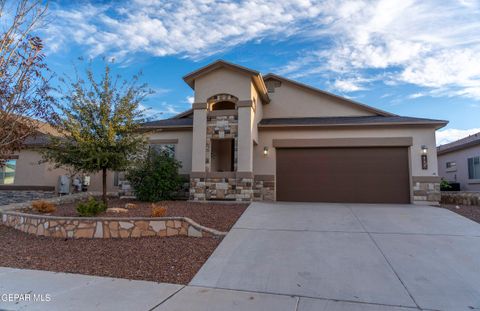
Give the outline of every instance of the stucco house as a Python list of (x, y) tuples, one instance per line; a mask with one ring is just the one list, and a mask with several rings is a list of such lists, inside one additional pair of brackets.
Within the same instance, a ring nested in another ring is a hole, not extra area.
[(441, 177), (450, 182), (455, 182), (460, 184), (460, 190), (465, 191), (480, 191), (480, 132), (467, 137), (438, 147), (437, 152), (439, 168), (439, 173)]
[(152, 145), (170, 150), (183, 165), (181, 173), (190, 176), (190, 200), (230, 200), (245, 201), (258, 200), (381, 203), (433, 203), (439, 201), (439, 181), (435, 137), (435, 131), (446, 125), (447, 121), (400, 116), (353, 101), (274, 74), (262, 75), (257, 71), (220, 60), (184, 76), (184, 80), (194, 91), (194, 102), (191, 109), (172, 118), (145, 123), (144, 130)]
[[(46, 147), (50, 140), (50, 136), (59, 136), (58, 132), (47, 124), (41, 123), (35, 134), (26, 138), (24, 144), (24, 148), (12, 154), (5, 159), (6, 165), (0, 168), (0, 191), (4, 190), (9, 191), (41, 191), (58, 192), (58, 186), (59, 176), (72, 174), (68, 170), (61, 168), (56, 168), (54, 164), (42, 161), (42, 156), (41, 149)], [(90, 178), (90, 182), (89, 191), (101, 191), (102, 187), (101, 173), (89, 174)], [(109, 172), (107, 183), (107, 191), (114, 192), (118, 190), (118, 173)]]

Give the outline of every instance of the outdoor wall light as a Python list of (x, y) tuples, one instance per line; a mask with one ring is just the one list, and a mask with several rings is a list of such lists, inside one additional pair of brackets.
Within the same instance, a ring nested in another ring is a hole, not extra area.
[(427, 155), (428, 149), (426, 145), (422, 145), (421, 150), (421, 163), (423, 171), (428, 169), (428, 160)]
[(268, 156), (269, 150), (268, 146), (264, 146), (263, 150), (263, 154), (264, 156)]
[(428, 149), (426, 145), (423, 145), (421, 146), (422, 154), (426, 155), (428, 151)]

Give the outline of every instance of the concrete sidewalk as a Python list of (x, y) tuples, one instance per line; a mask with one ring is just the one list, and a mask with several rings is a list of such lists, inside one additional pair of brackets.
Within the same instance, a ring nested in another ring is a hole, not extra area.
[[(268, 294), (243, 291), (228, 290), (142, 281), (130, 281), (130, 280), (33, 270), (5, 268), (0, 268), (0, 310), (71, 310), (132, 310), (145, 311), (149, 310), (162, 311), (223, 311), (227, 310), (236, 311), (314, 311), (318, 310), (373, 311), (407, 311), (413, 309), (391, 307), (369, 304), (362, 304), (319, 299), (303, 298), (293, 296)], [(33, 294), (40, 295), (45, 301), (27, 301), (7, 302), (9, 294), (22, 294), (24, 299), (30, 295), (33, 300)]]

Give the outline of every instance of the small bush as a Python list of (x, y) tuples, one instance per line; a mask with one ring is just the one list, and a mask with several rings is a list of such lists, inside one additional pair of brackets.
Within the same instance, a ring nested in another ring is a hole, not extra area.
[(172, 199), (183, 183), (178, 173), (178, 169), (181, 167), (181, 163), (165, 152), (157, 152), (151, 149), (148, 153), (146, 158), (136, 163), (127, 173), (127, 177), (134, 190), (137, 199), (141, 201), (154, 202)]
[(83, 217), (88, 217), (95, 216), (100, 213), (106, 211), (107, 207), (102, 201), (97, 201), (94, 197), (90, 197), (87, 202), (81, 203), (78, 204), (77, 209), (78, 214)]
[(166, 207), (160, 205), (152, 204), (151, 207), (151, 217), (163, 217), (166, 215), (167, 209)]
[(36, 201), (33, 201), (32, 204), (31, 203), (33, 209), (40, 213), (52, 213), (56, 211), (56, 206), (52, 203), (46, 201), (40, 200)]

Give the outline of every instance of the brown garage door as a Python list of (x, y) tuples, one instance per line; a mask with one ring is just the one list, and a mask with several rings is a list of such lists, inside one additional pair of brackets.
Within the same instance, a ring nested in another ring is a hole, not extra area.
[(277, 201), (330, 202), (361, 203), (410, 203), (408, 155), (408, 149), (404, 147), (363, 147), (361, 148), (280, 148), (276, 150), (276, 163)]

